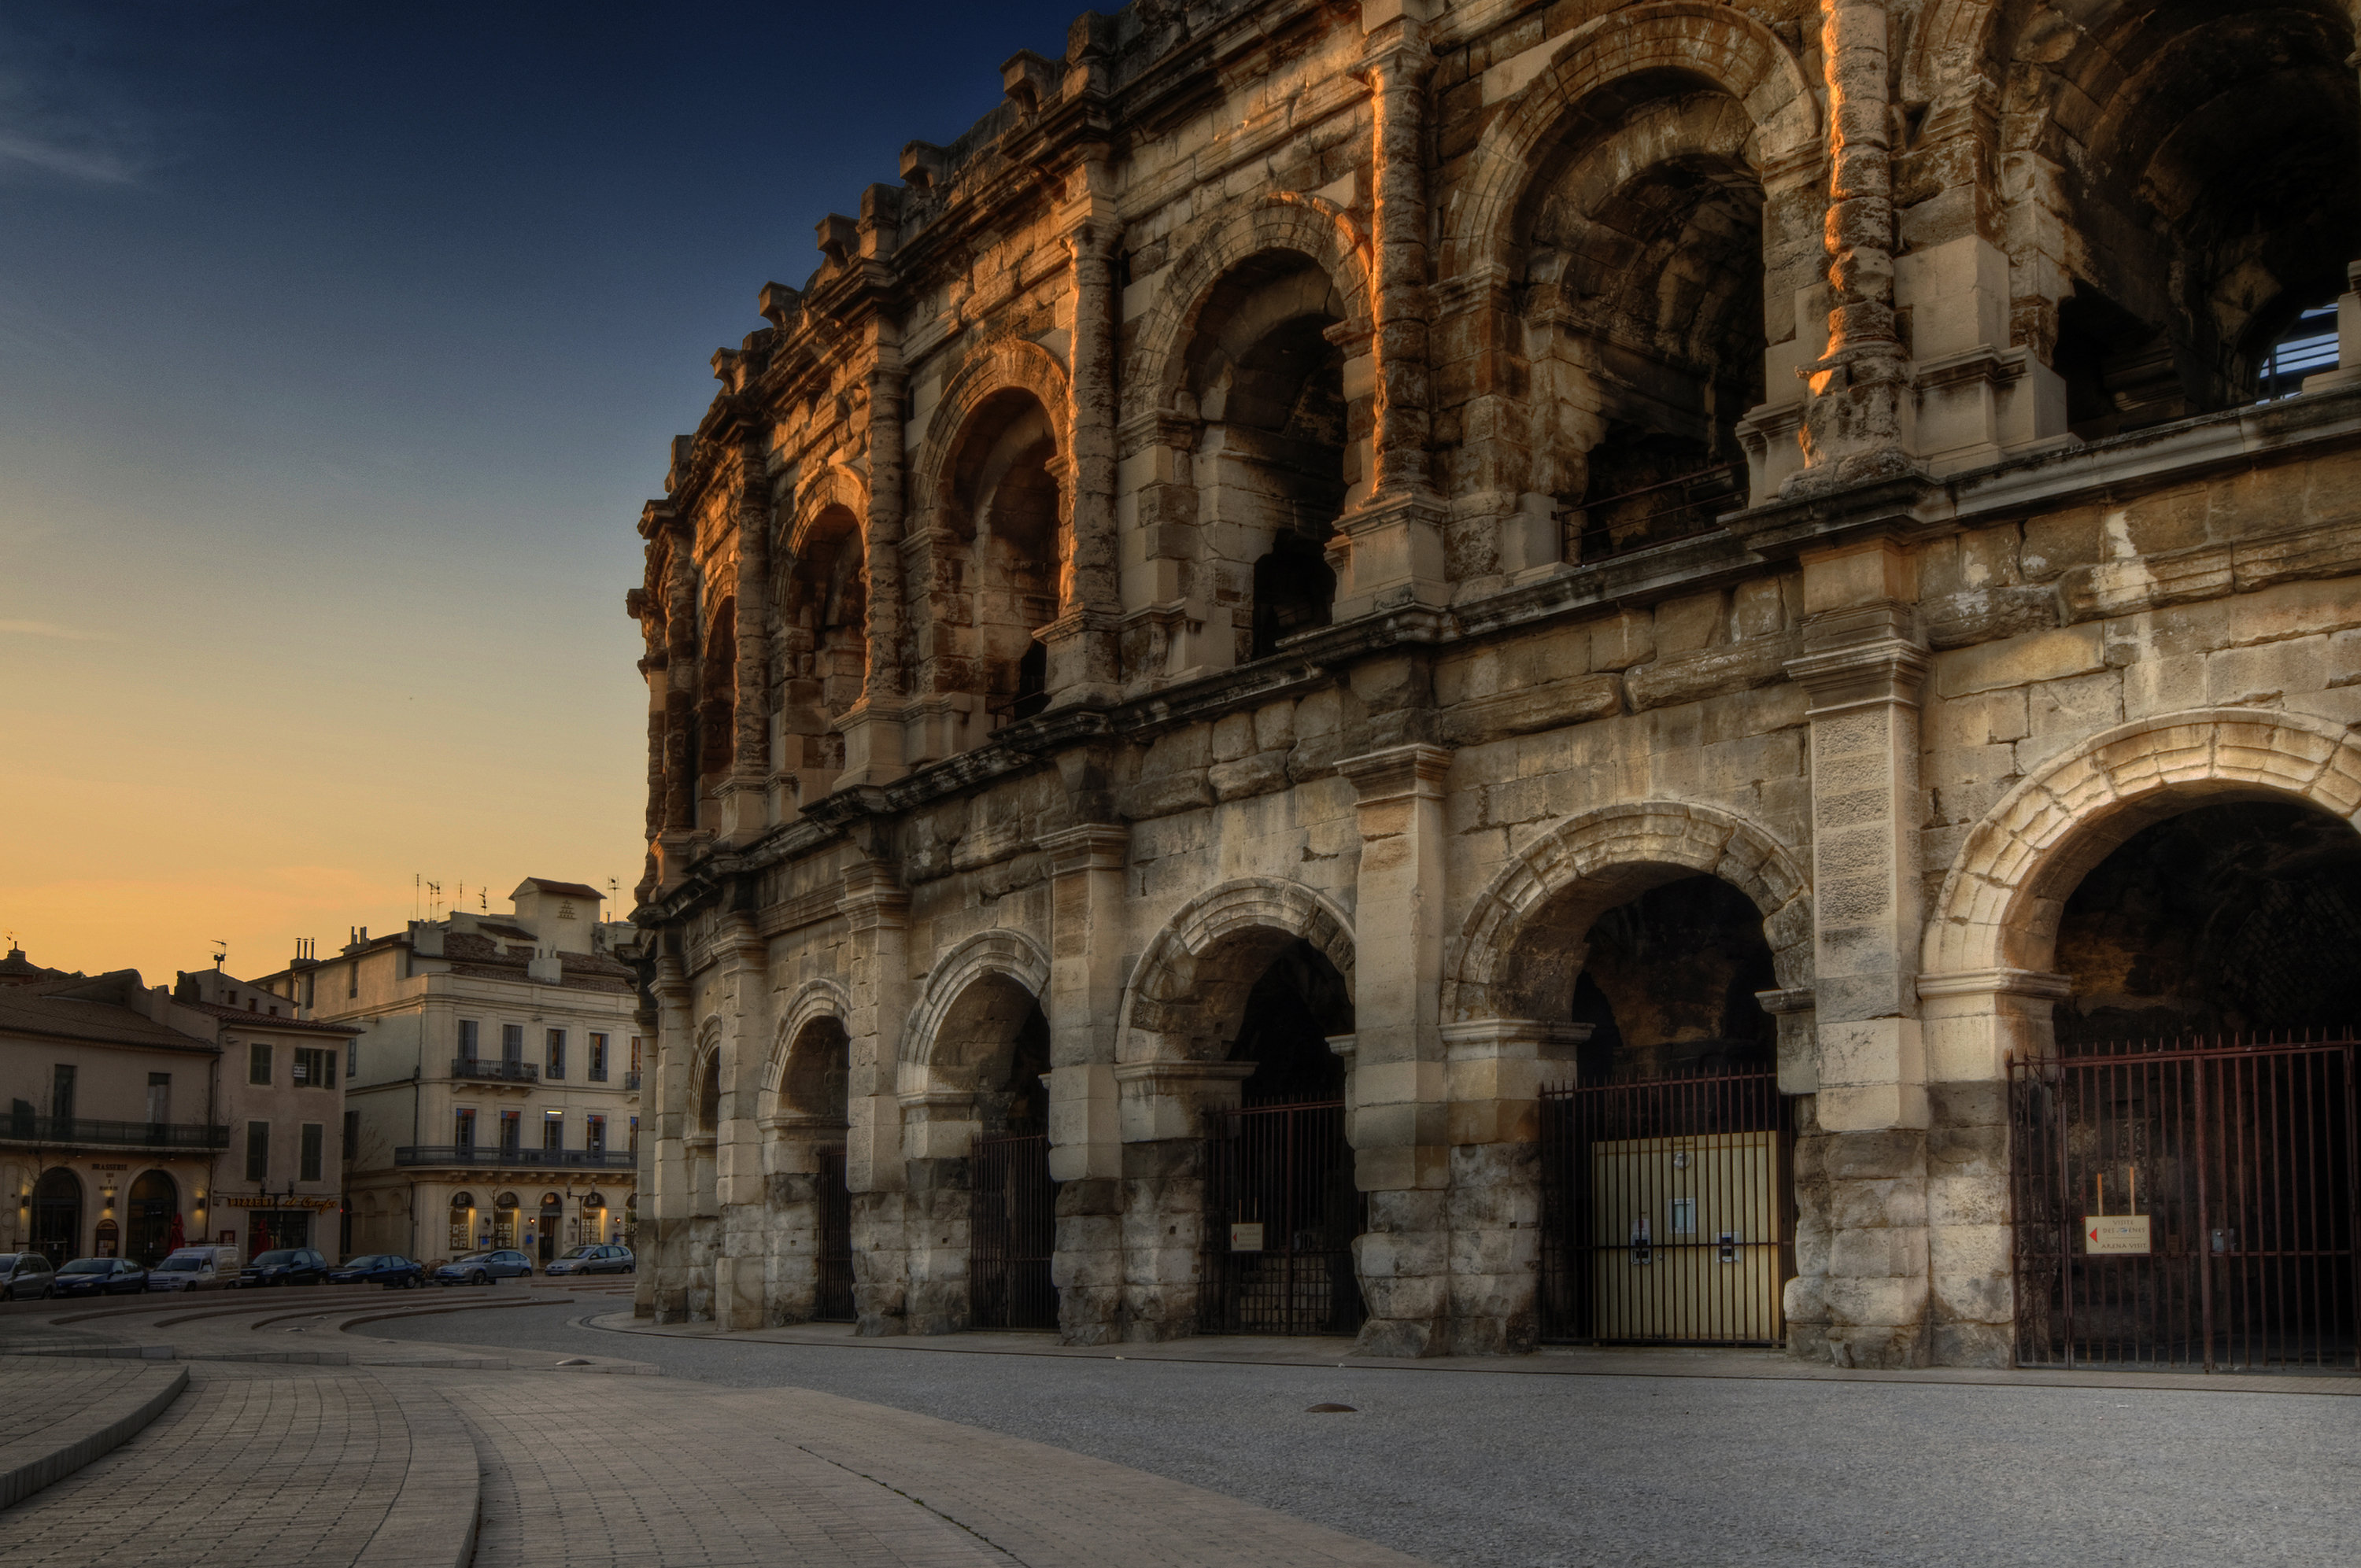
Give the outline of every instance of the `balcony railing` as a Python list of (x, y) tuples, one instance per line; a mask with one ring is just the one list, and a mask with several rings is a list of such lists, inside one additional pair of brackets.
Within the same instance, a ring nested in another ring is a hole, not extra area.
[(454, 1059), (451, 1075), (456, 1079), (528, 1083), (538, 1082), (540, 1075), (537, 1065), (527, 1061), (463, 1057)]
[(641, 1089), (642, 1073), (636, 1069), (624, 1074), (624, 1087), (627, 1091), (637, 1091)]
[(1565, 514), (1566, 559), (1586, 564), (1715, 532), (1718, 516), (1744, 507), (1749, 479), (1745, 464), (1716, 466), (1684, 477), (1588, 502)]
[(522, 1169), (579, 1168), (625, 1170), (636, 1168), (635, 1155), (607, 1149), (511, 1147), (495, 1145), (397, 1146), (394, 1163), (397, 1167), (451, 1166)]
[(13, 1142), (163, 1149), (221, 1150), (229, 1146), (229, 1128), (224, 1125), (115, 1121), (12, 1113), (0, 1118), (0, 1137)]

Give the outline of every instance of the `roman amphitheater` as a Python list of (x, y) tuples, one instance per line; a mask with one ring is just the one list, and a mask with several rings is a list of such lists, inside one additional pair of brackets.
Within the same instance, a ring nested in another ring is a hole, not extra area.
[(835, 1318), (881, 1336), (1035, 1326), (1078, 1344), (1218, 1333), (1352, 1334), (1369, 1355), (1521, 1353), (1552, 1343), (1758, 1343), (1839, 1365), (2352, 1365), (2356, 1344), (2354, 1030), (2361, 1011), (2361, 115), (2352, 0), (1143, 0), (1005, 62), (998, 106), (818, 225), (818, 269), (759, 290), (759, 328), (711, 361), (719, 389), (640, 520), (649, 735), (642, 1312), (743, 1328)]

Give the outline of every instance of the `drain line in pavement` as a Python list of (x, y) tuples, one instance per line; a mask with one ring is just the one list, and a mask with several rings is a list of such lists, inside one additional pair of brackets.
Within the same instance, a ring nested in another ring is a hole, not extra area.
[(799, 1451), (857, 1477), (890, 1491), (967, 1533), (1013, 1562), (1022, 1563), (1024, 1560), (964, 1522), (934, 1508), (923, 1500), (879, 1478), (866, 1474), (801, 1444), (796, 1444)]

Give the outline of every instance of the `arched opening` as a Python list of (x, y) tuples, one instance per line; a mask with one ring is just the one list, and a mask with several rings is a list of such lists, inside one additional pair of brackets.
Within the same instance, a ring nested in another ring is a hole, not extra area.
[(450, 1199), (445, 1245), (451, 1256), (456, 1257), (475, 1249), (477, 1230), (476, 1218), (476, 1199), (471, 1192), (463, 1190), (455, 1193)]
[(2012, 80), (2012, 118), (2042, 124), (2036, 149), (2067, 214), (2074, 247), (2056, 259), (2070, 288), (2057, 308), (2054, 367), (2067, 382), (2070, 429), (2091, 440), (2299, 389), (2302, 375), (2329, 365), (2301, 346), (2321, 336), (2321, 312), (2345, 290), (2345, 267), (2361, 250), (2361, 104), (2348, 60), (2356, 44), (2351, 22), (2339, 6), (2297, 3), (2254, 6), (2216, 0), (2182, 0), (2174, 5), (2116, 7), (2077, 27), (2075, 46), (2060, 53), (2048, 29), (2024, 31)]
[(2012, 1067), (2019, 1357), (2029, 1362), (2243, 1368), (2353, 1366), (2361, 1318), (2356, 1312), (2355, 1039), (2361, 1035), (2361, 975), (2348, 957), (2361, 947), (2361, 836), (2338, 817), (2287, 798), (2214, 799), (2161, 817), (2152, 804), (2142, 825), (2081, 874), (2056, 908), (2054, 966), (2069, 991), (2054, 1010), (2057, 1055)]
[(1204, 1332), (1295, 1334), (1344, 1334), (1356, 1332), (1368, 1315), (1353, 1258), (1353, 1242), (1367, 1226), (1367, 1202), (1357, 1188), (1346, 1115), (1346, 1066), (1332, 1043), (1354, 1034), (1351, 985), (1329, 958), (1308, 940), (1262, 931), (1198, 962), (1201, 973), (1215, 964), (1230, 970), (1230, 983), (1212, 991), (1207, 1000), (1231, 1002), (1229, 1061), (1245, 1069), (1236, 1108), (1215, 1112), (1208, 1130), (1206, 1260), (1200, 1326)]
[(608, 1204), (603, 1193), (593, 1190), (581, 1200), (580, 1241), (588, 1245), (607, 1244), (610, 1239), (608, 1228)]
[(774, 1187), (789, 1230), (807, 1234), (811, 1268), (808, 1299), (794, 1279), (782, 1304), (783, 1321), (851, 1321), (855, 1317), (854, 1271), (845, 1142), (849, 1126), (850, 1038), (840, 1018), (826, 1014), (805, 1023), (789, 1046), (781, 1082), (779, 1173)]
[(543, 1196), (533, 1229), (533, 1241), (537, 1252), (539, 1264), (544, 1266), (556, 1256), (559, 1241), (559, 1233), (564, 1223), (564, 1204), (558, 1193), (547, 1190)]
[(152, 1266), (185, 1239), (181, 1230), (177, 1184), (168, 1173), (152, 1169), (140, 1175), (131, 1185), (127, 1203), (127, 1257), (145, 1266)]
[(497, 1196), (494, 1202), (490, 1246), (499, 1249), (512, 1249), (518, 1245), (520, 1201), (514, 1191), (503, 1191)]
[(81, 1180), (70, 1168), (53, 1167), (44, 1172), (35, 1186), (32, 1201), (33, 1247), (46, 1255), (55, 1268), (78, 1256), (82, 1239), (83, 1194)]
[(1752, 118), (1722, 90), (1675, 71), (1650, 71), (1620, 80), (1575, 108), (1542, 152), (1515, 218), (1527, 354), (1532, 367), (1534, 492), (1551, 498), (1560, 515), (1566, 560), (1592, 560), (1697, 534), (1746, 500), (1745, 465), (1738, 422), (1764, 400), (1765, 327), (1764, 189), (1751, 157)]
[(928, 1192), (928, 1221), (940, 1236), (964, 1235), (965, 1257), (945, 1254), (939, 1278), (917, 1287), (913, 1327), (921, 1332), (958, 1329), (1054, 1329), (1060, 1324), (1060, 1297), (1050, 1274), (1057, 1244), (1057, 1185), (1049, 1175), (1048, 1125), (1049, 1023), (1034, 993), (1013, 975), (994, 969), (970, 981), (945, 1011), (933, 1036), (927, 1065), (926, 1115), (966, 1129), (965, 1146), (924, 1134), (938, 1157), (910, 1163), (912, 1190)]
[(738, 656), (734, 597), (723, 598), (710, 613), (698, 674), (698, 724), (697, 768), (700, 778), (710, 783), (729, 774), (734, 760), (737, 660)]
[(1577, 1037), (1573, 1081), (1543, 1090), (1540, 1144), (1543, 1213), (1540, 1338), (1561, 1343), (1773, 1343), (1784, 1338), (1781, 1294), (1795, 1271), (1792, 1116), (1777, 1088), (1777, 1024), (1756, 996), (1779, 986), (1763, 912), (1747, 894), (1718, 877), (1675, 865), (1623, 865), (1566, 889), (1527, 922), (1508, 956), (1509, 996), (1526, 1016), (1569, 1024)]
[(699, 1135), (710, 1137), (718, 1134), (719, 1117), (720, 1068), (718, 1053), (708, 1053), (698, 1076), (696, 1131)]
[(1205, 423), (1194, 460), (1202, 543), (1188, 592), (1213, 615), (1232, 618), (1232, 663), (1274, 654), (1284, 638), (1330, 623), (1336, 584), (1323, 554), (1352, 488), (1363, 479), (1367, 461), (1345, 392), (1345, 351), (1334, 338), (1347, 308), (1327, 274), (1312, 258), (1292, 250), (1271, 250), (1239, 263), (1214, 286), (1201, 307), (1183, 359), (1182, 400)]
[[(1046, 703), (1046, 654), (1034, 635), (1056, 618), (1066, 554), (1058, 473), (1060, 459), (1050, 416), (1030, 391), (1008, 388), (987, 398), (972, 413), (953, 449), (944, 478), (940, 521), (953, 543), (938, 570), (940, 613), (921, 635), (933, 640), (935, 679), (946, 688), (981, 694), (996, 723), (1028, 716)], [(1037, 666), (1028, 684), (1028, 660)]]
[(803, 532), (798, 548), (787, 563), (780, 601), (782, 678), (780, 720), (784, 769), (798, 779), (799, 799), (810, 800), (826, 792), (843, 765), (843, 740), (834, 723), (862, 696), (867, 671), (867, 584), (863, 542), (859, 519), (840, 504), (825, 509)]

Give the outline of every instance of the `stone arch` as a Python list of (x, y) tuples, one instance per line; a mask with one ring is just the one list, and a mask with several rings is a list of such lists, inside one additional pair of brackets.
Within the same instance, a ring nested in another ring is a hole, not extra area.
[(686, 1106), (688, 1133), (691, 1137), (717, 1136), (719, 1129), (719, 1095), (723, 1025), (719, 1015), (709, 1014), (697, 1029), (688, 1082), (689, 1092)]
[(830, 464), (820, 468), (798, 488), (789, 517), (785, 548), (778, 556), (784, 563), (803, 557), (818, 521), (830, 510), (841, 508), (858, 521), (867, 518), (869, 507), (868, 486), (859, 474), (842, 464)]
[(2048, 965), (2066, 898), (2092, 869), (2141, 828), (2199, 804), (2238, 799), (2296, 798), (2361, 827), (2361, 748), (2342, 727), (2307, 715), (2245, 709), (2202, 709), (2157, 717), (2108, 730), (2044, 766), (2005, 795), (1971, 831), (1942, 883), (1923, 942), (1922, 992), (1957, 977), (2041, 973)]
[[(1522, 951), (1545, 930), (1580, 936), (1599, 915), (1666, 881), (1692, 874), (1714, 875), (1742, 892), (1762, 913), (1780, 984), (1788, 989), (1808, 986), (1812, 969), (1810, 890), (1804, 861), (1767, 830), (1717, 807), (1653, 800), (1601, 808), (1571, 818), (1510, 860), (1479, 895), (1445, 956), (1441, 1013), (1446, 1024), (1498, 1016), (1565, 1016), (1580, 963)], [(1504, 970), (1512, 959), (1520, 974), (1512, 982)]]
[(945, 500), (946, 472), (968, 427), (989, 400), (1011, 389), (1030, 393), (1047, 412), (1060, 455), (1069, 453), (1069, 391), (1066, 367), (1049, 350), (1030, 340), (1010, 336), (999, 339), (971, 356), (942, 392), (911, 470), (917, 488), (914, 499), (922, 516)]
[(1126, 368), (1124, 386), (1145, 389), (1154, 409), (1170, 411), (1186, 370), (1185, 347), (1208, 301), (1226, 273), (1257, 255), (1276, 251), (1294, 252), (1320, 266), (1346, 303), (1349, 322), (1366, 323), (1373, 318), (1368, 291), (1369, 250), (1349, 216), (1328, 201), (1295, 192), (1274, 192), (1220, 225), (1177, 259), (1158, 298), (1139, 323), (1136, 347)]
[(975, 982), (996, 975), (1013, 982), (1037, 1000), (1046, 992), (1049, 977), (1049, 960), (1041, 945), (1027, 933), (1011, 928), (997, 928), (974, 935), (956, 946), (934, 967), (919, 1001), (913, 1008), (903, 1031), (899, 1059), (905, 1066), (922, 1067), (936, 1065), (939, 1032), (954, 1007)]
[(1191, 1034), (1191, 1025), (1222, 1011), (1224, 999), (1240, 1003), (1264, 966), (1252, 961), (1256, 949), (1276, 950), (1299, 938), (1307, 942), (1334, 966), (1350, 992), (1355, 973), (1355, 946), (1349, 916), (1324, 896), (1302, 883), (1270, 878), (1246, 878), (1224, 883), (1193, 898), (1173, 916), (1146, 949), (1126, 990), (1117, 1032), (1119, 1062), (1220, 1060), (1220, 1043)]
[(785, 1085), (791, 1050), (808, 1025), (822, 1018), (832, 1018), (844, 1025), (851, 1017), (851, 998), (844, 986), (833, 979), (820, 978), (807, 981), (782, 1012), (760, 1086), (765, 1106), (769, 1106)]
[(1903, 58), (1900, 88), (1904, 104), (1922, 107), (1983, 90), (1993, 82), (1996, 68), (1992, 59), (1999, 17), (2006, 0), (1939, 0), (1920, 16)]
[(1448, 213), (1441, 277), (1465, 277), (1503, 261), (1518, 206), (1535, 172), (1535, 160), (1559, 126), (1588, 95), (1613, 82), (1643, 71), (1666, 71), (1708, 81), (1745, 105), (1756, 127), (1755, 162), (1764, 170), (1817, 150), (1818, 107), (1801, 63), (1769, 27), (1730, 6), (1699, 0), (1660, 0), (1609, 12), (1573, 30), (1543, 74), (1526, 86), (1484, 132), (1474, 154), (1464, 209)]

